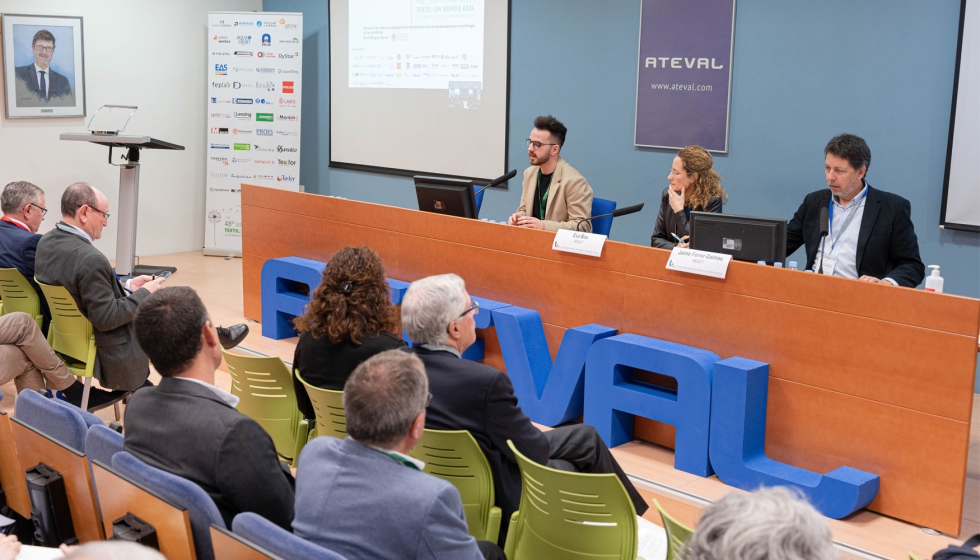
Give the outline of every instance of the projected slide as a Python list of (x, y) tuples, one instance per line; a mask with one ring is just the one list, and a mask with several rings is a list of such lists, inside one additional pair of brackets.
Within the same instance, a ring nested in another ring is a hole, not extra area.
[(349, 88), (394, 88), (450, 90), (450, 98), (461, 106), (473, 108), (469, 98), (478, 99), (483, 80), (484, 20), (484, 0), (358, 0), (349, 4)]

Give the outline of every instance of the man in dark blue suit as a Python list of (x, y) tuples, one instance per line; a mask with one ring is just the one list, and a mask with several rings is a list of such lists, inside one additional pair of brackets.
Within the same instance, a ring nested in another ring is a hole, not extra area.
[(42, 329), (46, 334), (50, 320), (50, 313), (44, 297), (34, 279), (35, 273), (35, 254), (38, 242), (42, 236), (37, 233), (46, 212), (44, 191), (34, 184), (24, 181), (18, 181), (7, 184), (0, 196), (0, 207), (4, 215), (0, 218), (0, 268), (13, 268), (19, 271), (35, 289), (39, 298), (44, 319)]
[[(31, 101), (38, 100), (47, 104), (52, 102), (56, 105), (74, 105), (71, 85), (66, 77), (56, 72), (50, 68), (50, 63), (54, 54), (55, 46), (55, 37), (48, 31), (42, 29), (35, 34), (32, 41), (32, 48), (35, 63), (15, 68), (15, 76), (19, 85), (34, 97)], [(23, 95), (19, 94), (17, 98), (19, 106), (23, 106)]]

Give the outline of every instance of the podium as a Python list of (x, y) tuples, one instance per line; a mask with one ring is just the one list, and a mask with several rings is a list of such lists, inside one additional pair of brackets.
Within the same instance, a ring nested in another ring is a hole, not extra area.
[[(166, 270), (176, 272), (175, 267), (135, 265), (135, 249), (137, 229), (137, 218), (140, 160), (140, 150), (145, 149), (184, 150), (183, 146), (160, 140), (148, 136), (130, 135), (115, 135), (84, 133), (62, 133), (59, 139), (70, 141), (84, 141), (109, 147), (109, 163), (120, 167), (118, 215), (117, 222), (116, 273), (121, 276), (134, 276), (142, 274), (154, 275)], [(123, 164), (112, 164), (112, 148), (121, 148), (127, 150)]]

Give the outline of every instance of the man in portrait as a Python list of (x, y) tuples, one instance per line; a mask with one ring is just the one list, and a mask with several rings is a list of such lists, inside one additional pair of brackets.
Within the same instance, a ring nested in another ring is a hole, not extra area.
[(67, 77), (54, 71), (50, 65), (55, 53), (55, 36), (47, 30), (43, 29), (35, 34), (32, 41), (33, 63), (15, 68), (16, 84), (16, 106), (21, 107), (41, 107), (45, 106), (68, 107), (76, 105), (71, 85)]

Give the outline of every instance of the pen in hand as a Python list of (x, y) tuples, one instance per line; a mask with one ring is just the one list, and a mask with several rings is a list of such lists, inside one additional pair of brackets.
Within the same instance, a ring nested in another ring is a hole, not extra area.
[(681, 244), (686, 243), (675, 233), (671, 233), (671, 234), (676, 240), (679, 244)]

